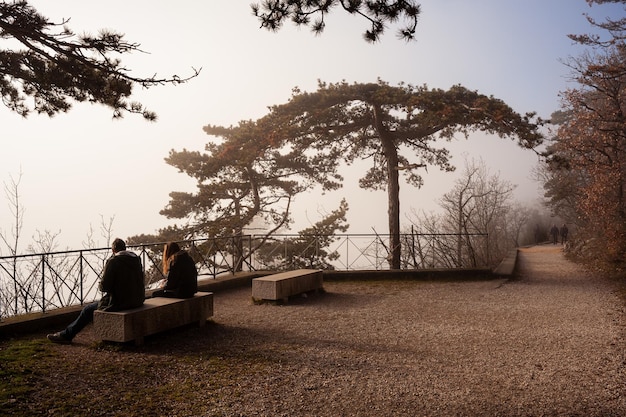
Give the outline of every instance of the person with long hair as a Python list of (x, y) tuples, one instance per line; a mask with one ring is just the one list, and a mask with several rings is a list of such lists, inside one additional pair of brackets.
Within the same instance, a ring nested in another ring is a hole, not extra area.
[(197, 269), (194, 261), (187, 251), (181, 249), (179, 245), (175, 242), (165, 243), (163, 254), (163, 274), (166, 278), (164, 286), (153, 293), (153, 297), (191, 298), (198, 291), (197, 282)]

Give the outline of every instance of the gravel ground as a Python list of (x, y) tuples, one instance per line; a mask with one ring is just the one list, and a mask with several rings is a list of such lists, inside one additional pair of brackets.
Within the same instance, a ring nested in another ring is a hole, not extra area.
[[(45, 402), (51, 415), (61, 400), (80, 394), (85, 395), (85, 404), (99, 398), (104, 402), (123, 397), (127, 403), (118, 406), (117, 416), (132, 408), (132, 403), (143, 404), (145, 415), (215, 416), (626, 416), (625, 310), (613, 283), (587, 273), (564, 259), (560, 247), (544, 246), (520, 250), (519, 275), (515, 279), (465, 282), (325, 282), (326, 293), (294, 300), (287, 305), (252, 304), (249, 287), (216, 294), (214, 322), (202, 329), (190, 328), (148, 338), (144, 347), (103, 348), (95, 344), (88, 329), (70, 346), (52, 346), (63, 357), (62, 368), (53, 368), (41, 382), (38, 402)], [(102, 378), (110, 387), (86, 393), (70, 386), (94, 386), (94, 375), (102, 372), (103, 362), (125, 370), (127, 377)], [(146, 398), (145, 392), (153, 390), (156, 395)], [(178, 400), (172, 400), (171, 391), (177, 392)], [(192, 387), (192, 395), (180, 387)]]

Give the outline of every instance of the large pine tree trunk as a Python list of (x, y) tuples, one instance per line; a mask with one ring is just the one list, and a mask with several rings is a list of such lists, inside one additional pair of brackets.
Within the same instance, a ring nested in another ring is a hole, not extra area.
[(382, 144), (387, 166), (388, 215), (389, 235), (390, 235), (389, 250), (390, 250), (389, 259), (390, 269), (400, 269), (401, 265), (400, 219), (400, 213), (398, 155), (396, 147), (391, 134), (387, 130), (382, 122), (382, 110), (374, 105), (375, 124)]
[(388, 216), (390, 239), (390, 269), (400, 269), (401, 265), (400, 221), (399, 181), (399, 176), (397, 155), (394, 151), (395, 158), (388, 158), (387, 162), (388, 182)]

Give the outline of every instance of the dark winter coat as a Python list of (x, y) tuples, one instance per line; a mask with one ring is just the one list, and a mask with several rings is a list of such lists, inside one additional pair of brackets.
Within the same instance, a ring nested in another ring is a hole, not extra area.
[(154, 295), (178, 298), (188, 298), (193, 296), (197, 291), (197, 270), (193, 258), (185, 251), (181, 250), (175, 254), (170, 258), (166, 284), (162, 291)]
[(558, 227), (554, 226), (553, 226), (550, 231), (551, 235), (555, 238), (557, 238), (559, 235), (559, 231)]
[(100, 282), (100, 290), (105, 293), (99, 304), (99, 309), (110, 311), (118, 311), (138, 307), (142, 305), (145, 299), (145, 291), (144, 276), (140, 258), (135, 253), (128, 251), (122, 251), (117, 253), (106, 262), (102, 278)]

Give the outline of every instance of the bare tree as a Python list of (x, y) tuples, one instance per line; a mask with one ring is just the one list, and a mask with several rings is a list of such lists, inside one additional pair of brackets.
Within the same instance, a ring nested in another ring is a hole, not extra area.
[[(78, 251), (60, 250), (58, 241), (61, 231), (37, 230), (23, 253), (19, 253), (22, 236), (24, 209), (21, 204), (20, 187), (23, 174), (21, 170), (17, 176), (10, 176), (10, 180), (3, 184), (12, 220), (11, 229), (7, 232), (0, 230), (0, 241), (9, 253), (0, 260), (0, 317), (41, 310), (51, 307), (61, 307), (81, 302), (96, 291), (95, 285), (96, 281), (85, 280), (86, 275), (98, 274), (107, 258), (106, 254), (95, 252), (96, 263), (86, 259), (83, 253)], [(107, 222), (102, 216), (100, 228), (103, 236), (110, 242), (113, 220), (113, 216)], [(89, 230), (86, 245), (93, 249), (98, 247), (93, 238), (93, 229)], [(83, 266), (91, 272), (85, 273)]]
[[(108, 245), (112, 242), (113, 238), (113, 225), (115, 217), (116, 216), (112, 216), (107, 219), (106, 220), (102, 214), (100, 216), (100, 223), (99, 225), (100, 235), (103, 239), (106, 245)], [(99, 240), (94, 239), (94, 230), (92, 225), (90, 224), (86, 239), (83, 243), (83, 247), (93, 249), (103, 247)]]
[(419, 213), (412, 209), (412, 217), (410, 216), (411, 225), (410, 232), (405, 234), (405, 238), (403, 256), (403, 260), (406, 268), (426, 269), (439, 268), (453, 268), (457, 266), (455, 247), (456, 247), (456, 234), (443, 226), (445, 217), (438, 213), (427, 213), (423, 211)]
[(17, 254), (20, 236), (23, 225), (24, 209), (21, 205), (19, 192), (19, 188), (23, 174), (21, 168), (16, 180), (11, 174), (10, 177), (10, 183), (8, 184), (4, 181), (4, 188), (12, 220), (10, 235), (8, 235), (2, 230), (0, 230), (0, 238), (11, 255), (15, 256)]
[[(462, 258), (463, 236), (468, 236), (471, 221), (471, 217), (478, 208), (477, 201), (487, 197), (492, 191), (484, 187), (484, 179), (485, 171), (482, 165), (477, 165), (473, 163), (469, 166), (466, 160), (466, 166), (464, 176), (457, 181), (453, 190), (443, 196), (441, 204), (450, 216), (450, 218), (456, 220), (457, 243), (456, 254), (456, 266), (460, 268), (463, 264)], [(469, 236), (464, 239), (469, 240)]]
[[(21, 205), (19, 191), (19, 186), (23, 175), (21, 170), (16, 178), (10, 175), (10, 184), (4, 183), (4, 189), (13, 222), (9, 235), (0, 229), (0, 238), (12, 257), (17, 254), (23, 224), (24, 210)], [(11, 309), (16, 313), (18, 308), (18, 299), (17, 294), (19, 294), (21, 286), (18, 279), (18, 275), (17, 258), (12, 258), (6, 265), (4, 262), (1, 269), (11, 276), (11, 280), (0, 280), (0, 317)]]
[(499, 175), (490, 173), (484, 161), (465, 161), (465, 170), (452, 189), (441, 198), (440, 203), (444, 213), (437, 215), (417, 215), (411, 220), (415, 228), (428, 231), (437, 242), (432, 245), (432, 250), (439, 252), (430, 256), (438, 261), (440, 266), (472, 267), (481, 266), (493, 267), (501, 260), (509, 249), (514, 247), (525, 217), (515, 212), (511, 194), (516, 187), (509, 182), (500, 179)]
[(509, 210), (505, 225), (507, 228), (511, 243), (515, 247), (521, 246), (534, 243), (534, 239), (532, 229), (529, 232), (528, 225), (530, 224), (531, 214), (531, 209), (518, 203), (514, 203)]
[[(495, 266), (512, 246), (509, 240), (507, 224), (507, 219), (513, 203), (512, 196), (515, 186), (509, 182), (501, 179), (498, 174), (491, 174), (484, 162), (481, 160), (466, 162), (465, 178), (469, 180), (469, 187), (465, 190), (460, 186), (466, 182), (462, 177), (457, 183), (457, 187), (446, 196), (458, 205), (459, 196), (463, 190), (463, 209), (458, 213), (458, 207), (449, 206), (449, 213), (463, 219), (461, 232), (465, 240), (465, 252), (463, 261), (466, 265), (473, 266), (482, 265)], [(486, 238), (480, 238), (480, 245), (472, 235), (487, 234)]]

